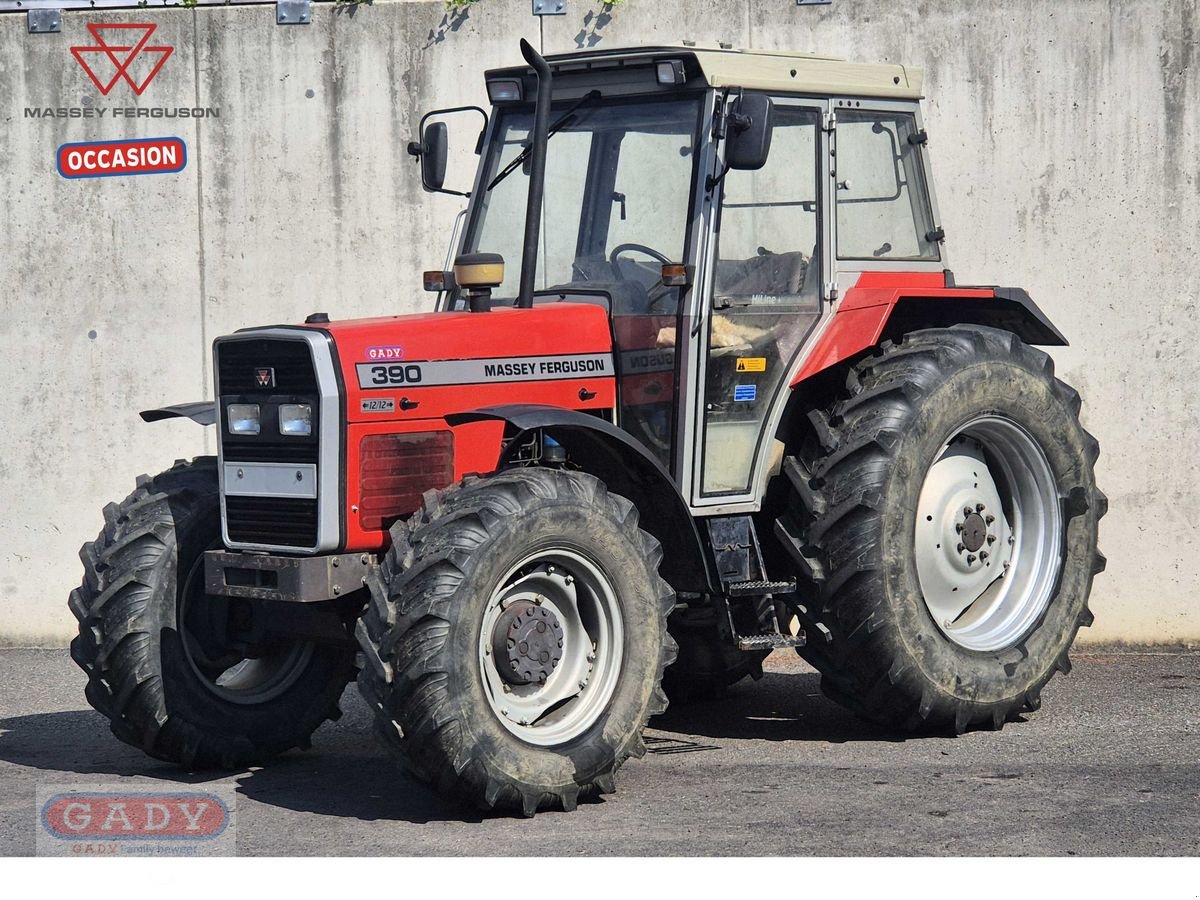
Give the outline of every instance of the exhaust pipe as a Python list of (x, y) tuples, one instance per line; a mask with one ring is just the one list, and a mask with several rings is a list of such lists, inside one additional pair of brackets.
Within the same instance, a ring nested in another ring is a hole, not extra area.
[(533, 131), (531, 136), (532, 148), (525, 227), (517, 308), (533, 308), (537, 258), (542, 212), (551, 98), (552, 77), (550, 68), (545, 59), (523, 38), (520, 43), (521, 52), (527, 63), (534, 69), (538, 79), (538, 83)]

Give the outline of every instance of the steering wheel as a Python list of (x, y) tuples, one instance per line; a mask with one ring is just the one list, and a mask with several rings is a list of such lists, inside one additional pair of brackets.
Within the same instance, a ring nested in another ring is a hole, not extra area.
[(668, 257), (656, 250), (640, 243), (630, 242), (620, 244), (613, 248), (609, 256), (610, 263), (615, 267), (617, 266), (618, 257), (623, 253), (631, 251), (637, 251), (652, 257), (662, 263), (667, 264), (673, 262)]

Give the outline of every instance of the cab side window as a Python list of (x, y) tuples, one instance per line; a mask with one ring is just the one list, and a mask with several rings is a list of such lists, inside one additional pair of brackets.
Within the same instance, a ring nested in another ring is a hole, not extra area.
[(916, 127), (915, 118), (910, 112), (856, 111), (839, 111), (836, 134), (837, 234), (838, 257), (844, 259), (938, 260), (939, 254), (921, 160), (919, 144), (915, 143)]

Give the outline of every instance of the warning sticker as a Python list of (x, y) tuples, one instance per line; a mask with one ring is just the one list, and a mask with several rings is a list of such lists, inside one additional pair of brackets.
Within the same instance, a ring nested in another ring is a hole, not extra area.
[(736, 363), (736, 372), (741, 373), (760, 373), (766, 371), (766, 358), (760, 357), (748, 357), (746, 358), (737, 358)]
[(734, 389), (734, 402), (747, 402), (756, 400), (757, 385), (752, 384), (748, 385), (736, 385)]

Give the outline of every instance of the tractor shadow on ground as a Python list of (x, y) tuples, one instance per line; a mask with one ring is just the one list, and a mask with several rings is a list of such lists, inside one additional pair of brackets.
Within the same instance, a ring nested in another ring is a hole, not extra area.
[[(219, 782), (235, 783), (239, 794), (251, 801), (302, 812), (372, 821), (481, 823), (509, 815), (484, 813), (444, 797), (409, 776), (374, 737), (370, 712), (351, 685), (342, 699), (345, 716), (335, 725), (326, 725), (315, 734), (313, 751), (288, 753), (265, 767), (238, 771), (189, 772), (165, 762), (153, 760), (110, 735), (105, 718), (88, 709), (0, 718), (0, 762), (48, 772), (88, 777), (91, 782), (134, 778), (197, 786)], [(807, 672), (769, 671), (761, 681), (736, 685), (717, 699), (673, 706), (650, 722), (647, 743), (651, 754), (673, 754), (714, 748), (717, 740), (817, 741), (839, 743), (851, 741), (898, 742), (907, 738), (861, 721), (820, 694), (818, 675)], [(70, 776), (61, 781), (84, 781)]]
[(88, 784), (151, 779), (170, 784), (202, 787), (206, 784), (233, 783), (239, 795), (252, 801), (296, 811), (371, 821), (393, 821), (423, 824), (437, 821), (479, 823), (492, 818), (508, 818), (509, 814), (488, 814), (444, 797), (407, 775), (396, 760), (377, 743), (371, 726), (370, 713), (351, 685), (342, 701), (345, 715), (336, 725), (325, 724), (314, 736), (311, 752), (291, 751), (263, 768), (190, 772), (169, 763), (155, 760), (117, 740), (108, 730), (106, 718), (89, 709), (26, 715), (0, 719), (0, 762), (53, 774), (33, 781)]
[[(946, 737), (945, 733), (909, 734), (867, 723), (824, 696), (820, 688), (820, 676), (811, 672), (781, 672), (768, 670), (760, 681), (746, 680), (729, 688), (716, 698), (669, 705), (665, 713), (652, 719), (648, 725), (653, 731), (718, 739), (844, 743), (853, 741), (896, 742)], [(656, 752), (651, 743), (650, 752)]]
[(198, 785), (226, 778), (227, 772), (188, 772), (172, 764), (150, 758), (139, 751), (120, 742), (109, 731), (106, 718), (91, 710), (68, 711), (36, 714), (0, 719), (0, 761), (44, 771), (110, 778), (152, 778), (181, 784)]

